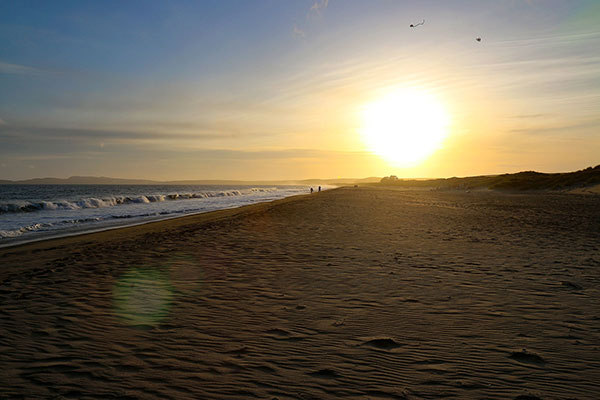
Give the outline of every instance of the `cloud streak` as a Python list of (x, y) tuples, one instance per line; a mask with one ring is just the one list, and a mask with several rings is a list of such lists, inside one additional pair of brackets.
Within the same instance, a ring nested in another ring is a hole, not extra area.
[(47, 74), (47, 71), (36, 68), (23, 65), (7, 63), (0, 60), (0, 73), (5, 74), (31, 75), (43, 75)]
[(524, 134), (548, 134), (561, 133), (563, 137), (571, 133), (576, 133), (578, 130), (596, 127), (600, 126), (600, 119), (595, 119), (591, 120), (587, 120), (574, 122), (569, 124), (557, 125), (556, 124), (550, 125), (541, 125), (532, 127), (524, 128), (511, 129), (510, 132)]
[(140, 131), (116, 130), (84, 129), (72, 128), (50, 128), (28, 127), (10, 127), (6, 125), (0, 125), (0, 137), (38, 137), (46, 139), (59, 139), (80, 140), (107, 139), (127, 141), (186, 140), (212, 140), (228, 138), (236, 138), (238, 135), (234, 133), (216, 132), (208, 133), (191, 133), (187, 134)]
[(307, 16), (308, 19), (317, 17), (321, 17), (326, 8), (327, 8), (329, 0), (316, 0), (312, 5), (309, 10)]
[(305, 32), (299, 28), (297, 27), (299, 26), (295, 25), (293, 27), (292, 34), (294, 38), (305, 38), (306, 36)]

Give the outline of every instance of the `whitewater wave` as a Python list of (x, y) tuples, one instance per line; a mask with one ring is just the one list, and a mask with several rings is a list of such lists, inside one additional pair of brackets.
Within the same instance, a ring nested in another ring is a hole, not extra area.
[[(17, 201), (0, 203), (0, 214), (5, 213), (34, 212), (46, 210), (75, 210), (89, 208), (94, 208), (111, 207), (126, 204), (153, 203), (167, 201), (221, 197), (250, 195), (259, 193), (272, 192), (277, 191), (277, 188), (250, 188), (245, 189), (218, 191), (208, 191), (188, 193), (150, 194), (135, 196), (126, 196), (118, 195), (101, 198), (85, 198), (77, 200), (37, 201)], [(2, 233), (8, 231), (0, 231), (0, 238)]]
[(96, 222), (102, 219), (96, 216), (96, 218), (92, 218), (72, 219), (60, 221), (52, 223), (36, 223), (16, 229), (10, 230), (0, 230), (0, 238), (11, 238), (18, 237), (26, 233), (31, 232), (46, 230), (62, 225), (72, 225), (84, 223)]

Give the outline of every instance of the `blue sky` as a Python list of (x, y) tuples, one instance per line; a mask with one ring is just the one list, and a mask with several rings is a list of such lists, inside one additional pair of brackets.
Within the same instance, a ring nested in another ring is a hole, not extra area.
[[(3, 1), (0, 17), (0, 179), (19, 179), (41, 176), (95, 175), (160, 179), (295, 179), (313, 177), (357, 177), (395, 174), (408, 177), (470, 175), (524, 170), (567, 171), (597, 164), (600, 151), (600, 2), (590, 0), (370, 1), (313, 0), (223, 1), (56, 1)], [(418, 165), (400, 169), (367, 150), (359, 134), (359, 108), (391, 88), (405, 83), (437, 93), (454, 121), (444, 146)], [(426, 24), (414, 30), (407, 26), (424, 19)]]

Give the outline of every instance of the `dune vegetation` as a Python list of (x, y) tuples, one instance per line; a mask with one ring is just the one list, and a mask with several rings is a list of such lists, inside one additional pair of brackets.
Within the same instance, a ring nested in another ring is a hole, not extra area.
[(486, 189), (509, 190), (566, 190), (592, 186), (600, 184), (600, 165), (577, 171), (565, 173), (544, 173), (532, 171), (526, 171), (510, 174), (467, 177), (460, 178), (456, 177), (441, 179), (418, 180), (412, 179), (399, 179), (393, 175), (383, 178), (375, 185), (384, 186), (415, 187), (445, 189)]

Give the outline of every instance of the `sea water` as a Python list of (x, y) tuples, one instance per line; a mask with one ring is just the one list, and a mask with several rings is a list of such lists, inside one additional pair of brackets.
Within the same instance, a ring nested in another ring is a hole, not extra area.
[(274, 200), (298, 194), (310, 193), (310, 188), (306, 186), (272, 186), (168, 185), (0, 185), (0, 248), (25, 242), (89, 232), (131, 225), (180, 216), (238, 207), (244, 205)]

